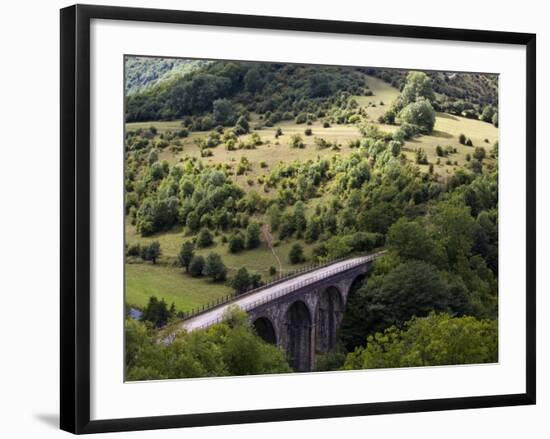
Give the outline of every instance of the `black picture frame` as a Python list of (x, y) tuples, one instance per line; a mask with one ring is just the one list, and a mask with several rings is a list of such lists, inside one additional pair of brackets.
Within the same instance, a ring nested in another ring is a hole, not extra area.
[[(61, 10), (60, 30), (61, 146), (61, 243), (61, 301), (61, 350), (60, 425), (62, 429), (76, 434), (261, 422), (412, 412), (418, 412), (536, 404), (536, 323), (535, 319), (536, 255), (536, 173), (536, 34), (520, 33), (306, 19), (119, 7), (75, 5)], [(90, 420), (90, 160), (90, 23), (91, 19), (121, 20), (315, 32), (456, 41), (512, 44), (526, 46), (526, 145), (527, 149), (526, 252), (526, 389), (526, 393), (489, 396), (469, 397), (275, 409), (217, 413), (188, 414), (120, 419)]]

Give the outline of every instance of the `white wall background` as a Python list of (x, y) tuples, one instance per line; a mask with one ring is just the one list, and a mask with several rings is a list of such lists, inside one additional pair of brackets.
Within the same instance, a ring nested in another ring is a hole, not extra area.
[[(58, 0), (46, 2), (32, 1), (4, 3), (1, 16), (0, 113), (1, 126), (0, 161), (0, 436), (10, 438), (29, 437), (52, 438), (67, 435), (58, 430), (58, 373), (59, 197), (58, 100), (59, 92), (58, 9), (71, 3)], [(550, 244), (550, 234), (541, 227), (550, 220), (550, 208), (546, 200), (550, 187), (550, 174), (544, 175), (544, 165), (550, 157), (550, 153), (542, 147), (548, 137), (544, 129), (547, 116), (541, 103), (550, 100), (550, 89), (542, 80), (548, 73), (550, 34), (544, 2), (531, 0), (507, 3), (494, 0), (465, 0), (450, 2), (431, 0), (394, 0), (390, 3), (343, 0), (322, 3), (310, 1), (280, 0), (267, 3), (249, 0), (129, 1), (90, 1), (91, 3), (315, 18), (531, 32), (538, 34), (538, 248), (538, 347), (539, 351), (538, 406), (293, 422), (117, 434), (108, 437), (169, 438), (173, 437), (204, 438), (233, 437), (262, 439), (311, 435), (321, 438), (372, 436), (417, 438), (516, 437), (545, 438), (550, 436), (550, 382), (544, 372), (548, 371), (550, 324), (543, 318), (549, 302), (543, 296), (550, 286), (550, 255), (542, 249)]]

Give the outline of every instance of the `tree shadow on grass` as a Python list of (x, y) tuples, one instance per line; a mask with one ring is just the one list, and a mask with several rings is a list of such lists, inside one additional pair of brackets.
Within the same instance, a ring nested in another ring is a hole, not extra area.
[(437, 117), (444, 118), (444, 119), (448, 119), (456, 121), (457, 121), (461, 120), (457, 117), (453, 115), (446, 113), (437, 113)]
[(447, 139), (452, 138), (454, 137), (450, 134), (442, 131), (437, 130), (433, 130), (432, 133), (430, 133), (431, 136), (439, 138), (445, 138)]

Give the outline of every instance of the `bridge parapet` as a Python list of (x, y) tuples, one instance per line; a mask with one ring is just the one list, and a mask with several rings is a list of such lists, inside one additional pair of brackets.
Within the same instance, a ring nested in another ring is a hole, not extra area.
[[(184, 329), (191, 330), (207, 328), (223, 320), (223, 311), (233, 304), (238, 305), (243, 311), (250, 312), (256, 308), (285, 296), (313, 285), (328, 278), (341, 274), (360, 266), (372, 262), (385, 252), (381, 251), (373, 254), (351, 258), (347, 260), (333, 261), (329, 263), (306, 270), (290, 278), (286, 278), (234, 297), (232, 299), (184, 319), (183, 324)], [(266, 294), (261, 293), (272, 290)], [(197, 324), (192, 324), (199, 321), (201, 321)]]

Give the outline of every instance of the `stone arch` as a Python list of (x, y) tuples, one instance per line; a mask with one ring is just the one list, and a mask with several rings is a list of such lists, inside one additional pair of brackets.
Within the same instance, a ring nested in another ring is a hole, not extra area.
[(297, 300), (290, 305), (287, 310), (285, 316), (285, 325), (287, 333), (287, 353), (289, 364), (294, 370), (300, 372), (311, 370), (311, 353), (312, 349), (311, 342), (312, 317), (308, 307), (303, 301)]
[(334, 286), (329, 286), (320, 294), (317, 306), (315, 323), (316, 331), (316, 352), (327, 352), (336, 345), (337, 337), (337, 333), (344, 311), (344, 299), (340, 290)]
[(265, 317), (260, 317), (253, 321), (253, 326), (258, 336), (259, 336), (265, 341), (271, 344), (277, 345), (277, 336), (275, 328), (273, 324), (269, 318)]

